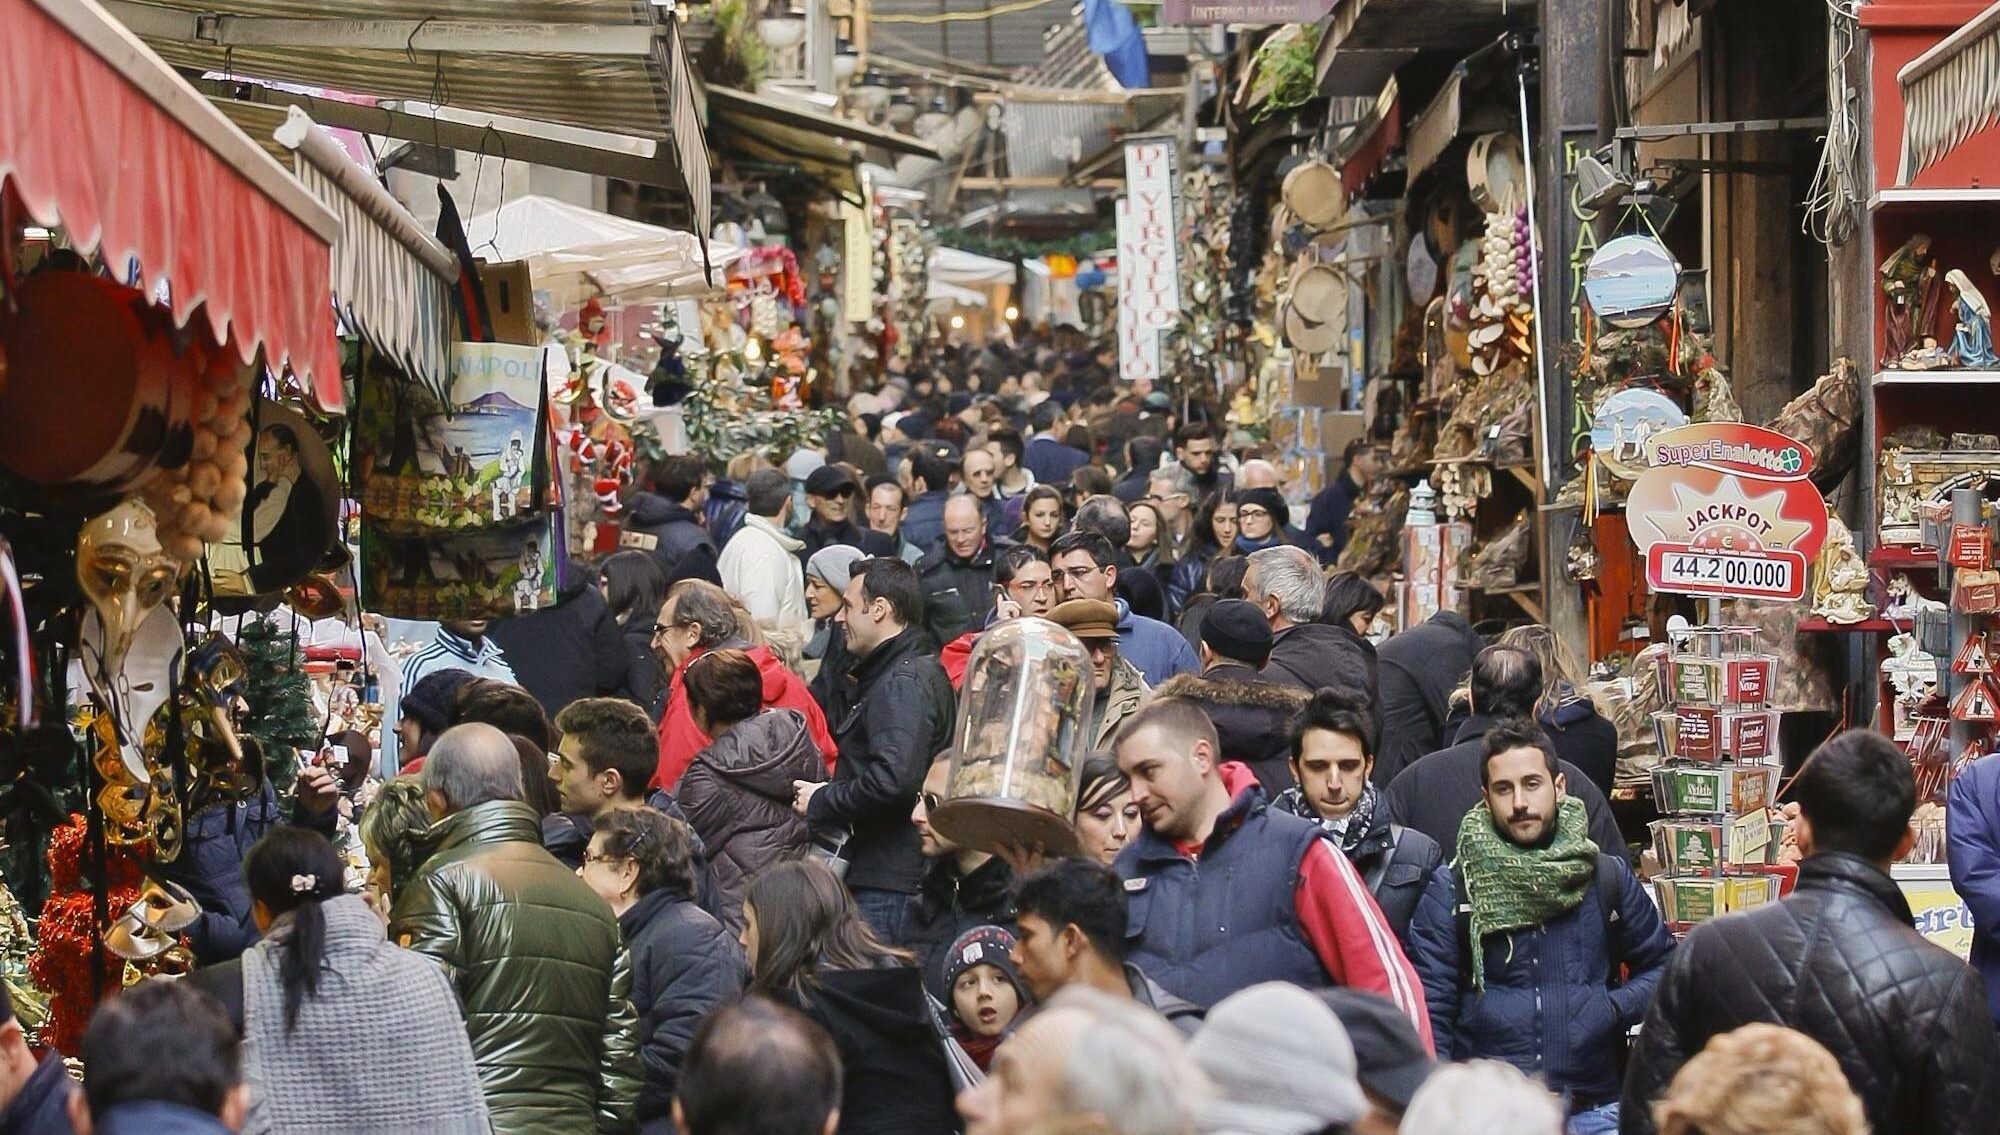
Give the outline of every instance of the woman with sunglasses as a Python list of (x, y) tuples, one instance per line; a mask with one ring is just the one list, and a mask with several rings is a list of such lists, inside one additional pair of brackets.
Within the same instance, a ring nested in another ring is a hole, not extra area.
[(688, 824), (648, 808), (620, 808), (600, 816), (578, 875), (613, 908), (629, 953), (632, 977), (631, 1000), (638, 1017), (644, 1080), (639, 1096), (638, 1113), (642, 1135), (662, 1135), (673, 1130), (671, 1105), (683, 1059), (701, 1020), (739, 995), (747, 977), (743, 952), (722, 925), (698, 906), (694, 897), (695, 834)]

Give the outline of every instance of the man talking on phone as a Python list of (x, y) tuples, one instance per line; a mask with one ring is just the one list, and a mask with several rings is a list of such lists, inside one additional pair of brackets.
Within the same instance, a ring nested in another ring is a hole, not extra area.
[(970, 629), (944, 645), (940, 660), (955, 690), (961, 687), (973, 644), (986, 629), (997, 622), (1023, 616), (1048, 617), (1056, 602), (1056, 587), (1048, 558), (1030, 545), (1008, 545), (995, 556), (993, 565), (992, 612), (982, 625)]

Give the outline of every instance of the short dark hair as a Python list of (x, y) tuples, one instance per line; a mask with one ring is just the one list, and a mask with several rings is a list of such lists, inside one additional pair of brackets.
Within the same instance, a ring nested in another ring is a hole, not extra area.
[(629, 799), (641, 799), (658, 768), (658, 742), (650, 718), (637, 704), (620, 698), (595, 697), (575, 700), (558, 713), (554, 727), (563, 738), (577, 737), (580, 757), (593, 775), (615, 770), (620, 774), (622, 793)]
[(1075, 925), (1097, 953), (1113, 963), (1123, 964), (1131, 947), (1127, 938), (1128, 900), (1120, 876), (1110, 868), (1085, 857), (1062, 858), (1020, 880), (1015, 889), (1015, 904), (1019, 916), (1034, 915), (1059, 933), (1067, 926)]
[(1342, 461), (1343, 469), (1352, 463), (1357, 456), (1374, 448), (1374, 442), (1364, 435), (1352, 440), (1343, 448)]
[(295, 431), (288, 425), (284, 423), (272, 423), (263, 427), (259, 434), (268, 434), (279, 444), (295, 454), (299, 453), (301, 448), (299, 439)]
[(1093, 532), (1102, 536), (1113, 549), (1124, 548), (1130, 537), (1129, 513), (1123, 502), (1108, 494), (1090, 496), (1079, 505), (1072, 523), (1073, 532)]
[(987, 435), (988, 441), (999, 446), (1004, 456), (1012, 457), (1018, 465), (1025, 456), (1025, 442), (1019, 431), (1006, 427), (989, 430)]
[[(1086, 498), (1093, 496), (1109, 494), (1114, 486), (1109, 471), (1098, 465), (1086, 464), (1077, 467), (1072, 473), (1070, 483), (1073, 492), (1078, 496)], [(1086, 445), (1078, 448), (1087, 448), (1089, 439), (1086, 431), (1085, 441)]]
[(1143, 434), (1131, 438), (1125, 445), (1128, 469), (1150, 474), (1157, 469), (1163, 450), (1163, 445), (1159, 438)]
[(105, 999), (97, 1008), (83, 1037), (79, 1054), (91, 1071), (82, 1087), (92, 1116), (101, 1122), (111, 1108), (125, 1103), (155, 1102), (175, 1105), (219, 1117), (232, 1091), (242, 1083), (240, 1042), (221, 1004), (184, 981), (149, 979)]
[(921, 625), (924, 614), (924, 602), (921, 584), (914, 567), (898, 557), (872, 557), (855, 562), (851, 575), (863, 581), (862, 594), (865, 602), (886, 599), (901, 623), (907, 627)]
[(993, 569), (994, 584), (1002, 586), (1012, 583), (1022, 568), (1032, 563), (1049, 564), (1049, 558), (1032, 545), (1021, 544), (1006, 547), (995, 559)]
[(694, 882), (694, 865), (699, 838), (687, 822), (647, 807), (611, 808), (596, 819), (593, 833), (603, 835), (606, 854), (632, 859), (639, 868), (637, 888), (641, 896), (663, 889), (673, 889), (693, 898)]
[(1483, 789), (1489, 782), (1489, 768), (1491, 759), (1504, 753), (1523, 748), (1532, 748), (1542, 752), (1550, 778), (1560, 775), (1559, 759), (1549, 738), (1540, 723), (1530, 716), (1515, 716), (1501, 720), (1489, 729), (1482, 739), (1482, 753), (1480, 763), (1480, 781)]
[(870, 477), (866, 485), (867, 491), (871, 498), (876, 489), (886, 486), (895, 489), (897, 493), (902, 506), (906, 506), (908, 502), (907, 493), (902, 484), (895, 478), (882, 473)]
[(1181, 426), (1176, 432), (1174, 440), (1176, 448), (1181, 448), (1196, 440), (1214, 440), (1214, 433), (1205, 421), (1191, 421)]
[(682, 1063), (676, 1090), (686, 1135), (822, 1135), (828, 1120), (841, 1106), (844, 1072), (837, 1049), (824, 1030), (797, 1011), (754, 993), (710, 1014), (696, 1030)]
[(1235, 598), (1241, 595), (1243, 581), (1246, 577), (1249, 565), (1248, 557), (1240, 555), (1217, 555), (1208, 565), (1206, 588), (1209, 594), (1221, 598)]
[(1889, 739), (1868, 729), (1852, 729), (1825, 742), (1806, 760), (1792, 781), (1791, 796), (1811, 826), (1814, 853), (1842, 851), (1879, 863), (1894, 857), (1916, 806), (1914, 777), (1908, 756)]
[(1030, 417), (1031, 426), (1037, 432), (1050, 431), (1063, 416), (1061, 408), (1051, 399), (1037, 404), (1032, 411)]
[(1296, 763), (1302, 756), (1304, 734), (1311, 730), (1323, 730), (1353, 737), (1358, 741), (1365, 757), (1371, 760), (1376, 756), (1377, 744), (1375, 726), (1365, 703), (1346, 692), (1324, 687), (1317, 691), (1293, 720), (1290, 731), (1290, 758)]
[(765, 468), (751, 473), (745, 482), (746, 507), (750, 514), (767, 518), (777, 516), (782, 510), (785, 501), (792, 497), (792, 487), (790, 477), (782, 470)]
[(1351, 571), (1343, 571), (1334, 575), (1327, 583), (1318, 622), (1334, 626), (1350, 626), (1350, 616), (1359, 613), (1372, 618), (1386, 606), (1385, 595), (1370, 582)]
[(763, 708), (763, 676), (755, 661), (744, 650), (718, 649), (702, 654), (685, 668), (683, 680), (690, 708), (701, 710), (712, 732), (716, 727), (735, 724), (754, 716)]
[(926, 490), (933, 493), (949, 489), (952, 465), (932, 447), (920, 446), (909, 451), (908, 458), (912, 480), (923, 480)]
[(665, 457), (655, 469), (654, 484), (659, 495), (675, 503), (683, 502), (702, 485), (706, 477), (706, 470), (701, 458), (690, 455)]
[(524, 687), (495, 679), (475, 678), (459, 688), (452, 700), (451, 717), (453, 725), (475, 722), (490, 725), (505, 733), (515, 734), (527, 739), (545, 752), (552, 748), (552, 729), (541, 704)]
[(1051, 560), (1076, 551), (1082, 551), (1089, 554), (1095, 566), (1100, 569), (1117, 563), (1115, 547), (1107, 538), (1098, 532), (1078, 530), (1063, 534), (1052, 543), (1050, 553)]
[(1540, 661), (1531, 653), (1514, 647), (1490, 646), (1481, 650), (1475, 658), (1470, 673), (1469, 686), (1474, 712), (1490, 718), (1531, 717), (1542, 692), (1542, 675)]

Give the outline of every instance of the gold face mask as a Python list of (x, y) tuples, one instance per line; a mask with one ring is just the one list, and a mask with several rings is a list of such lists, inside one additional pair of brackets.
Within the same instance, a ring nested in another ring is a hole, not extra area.
[(141, 622), (170, 595), (183, 565), (165, 552), (158, 538), (156, 518), (148, 505), (136, 498), (130, 498), (86, 523), (77, 540), (77, 572), (79, 584), (98, 617), (103, 630), (103, 656), (99, 661), (102, 674), (118, 675)]

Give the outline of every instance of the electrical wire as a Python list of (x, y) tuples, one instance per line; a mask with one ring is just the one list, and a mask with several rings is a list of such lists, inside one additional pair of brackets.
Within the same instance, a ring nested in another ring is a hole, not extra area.
[(1851, 88), (1846, 75), (1859, 47), (1856, 0), (1826, 0), (1829, 21), (1828, 52), (1826, 69), (1828, 124), (1817, 166), (1805, 200), (1802, 230), (1819, 242), (1830, 246), (1845, 243), (1858, 232), (1861, 209), (1859, 159), (1861, 92)]

